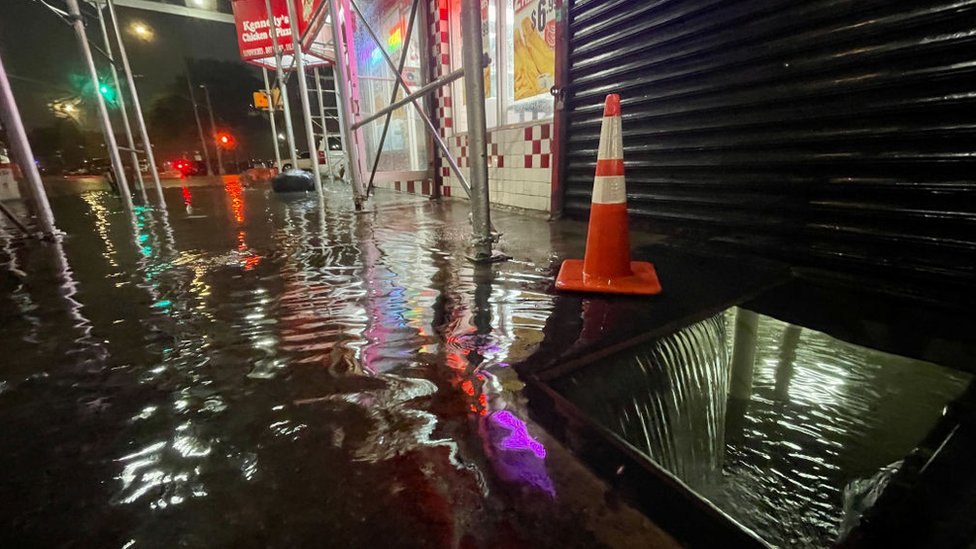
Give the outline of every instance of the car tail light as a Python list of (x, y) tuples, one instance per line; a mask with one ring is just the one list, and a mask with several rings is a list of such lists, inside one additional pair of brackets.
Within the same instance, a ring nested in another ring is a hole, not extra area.
[(324, 162), (325, 160), (325, 152), (321, 150), (319, 150), (318, 153), (318, 158), (320, 162)]

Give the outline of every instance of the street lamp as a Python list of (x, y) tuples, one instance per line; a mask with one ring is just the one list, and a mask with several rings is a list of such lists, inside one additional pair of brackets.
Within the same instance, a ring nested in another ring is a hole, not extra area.
[(138, 39), (144, 42), (151, 42), (154, 37), (154, 30), (146, 24), (140, 21), (134, 21), (128, 27), (130, 34), (134, 35)]

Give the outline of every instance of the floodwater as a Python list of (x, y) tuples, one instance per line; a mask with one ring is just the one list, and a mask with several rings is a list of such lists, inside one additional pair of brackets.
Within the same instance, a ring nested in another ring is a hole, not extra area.
[[(323, 201), (312, 195), (278, 195), (228, 179), (221, 185), (168, 187), (166, 211), (140, 207), (131, 220), (98, 181), (52, 187), (58, 226), (68, 234), (61, 245), (25, 241), (0, 230), (0, 430), (0, 546), (131, 547), (601, 547), (674, 547), (674, 542), (640, 514), (606, 494), (606, 486), (529, 418), (522, 383), (512, 365), (530, 359), (544, 337), (572, 343), (576, 333), (559, 333), (561, 305), (582, 299), (552, 294), (553, 268), (560, 258), (581, 253), (585, 226), (499, 211), (493, 215), (511, 262), (476, 268), (464, 258), (469, 232), (467, 204), (380, 192), (368, 213), (353, 214), (348, 187), (328, 185)], [(970, 378), (953, 370), (862, 348), (761, 315), (755, 316), (754, 358), (744, 370), (732, 357), (746, 312), (731, 310), (591, 364), (551, 382), (565, 397), (770, 544), (786, 547), (823, 547), (836, 539), (844, 519), (844, 488), (896, 462), (914, 447)], [(632, 300), (617, 299), (617, 312), (644, 306)], [(579, 321), (586, 307), (563, 307)]]
[(59, 227), (68, 234), (61, 245), (39, 245), (0, 231), (0, 350), (0, 422), (4, 441), (0, 459), (0, 546), (128, 547), (472, 547), (605, 546), (670, 547), (673, 543), (644, 517), (624, 506), (606, 509), (602, 484), (527, 418), (520, 380), (508, 365), (527, 356), (539, 339), (552, 302), (549, 266), (560, 242), (545, 220), (500, 212), (494, 220), (505, 230), (510, 263), (476, 268), (463, 258), (469, 233), (466, 205), (381, 192), (371, 212), (353, 214), (347, 188), (330, 186), (322, 202), (314, 195), (276, 196), (265, 188), (243, 188), (230, 178), (221, 186), (167, 187), (167, 212), (141, 207), (130, 220), (115, 197), (91, 184), (81, 192), (60, 191), (53, 204)]
[[(933, 364), (876, 351), (834, 339), (828, 335), (739, 308), (734, 308), (648, 343), (633, 347), (555, 381), (554, 387), (585, 412), (769, 544), (779, 547), (826, 547), (838, 539), (845, 521), (850, 525), (864, 509), (863, 495), (847, 487), (852, 484), (870, 485), (869, 478), (897, 463), (917, 446), (941, 416), (945, 405), (963, 392), (973, 376)], [(744, 348), (754, 356), (735, 357)]]

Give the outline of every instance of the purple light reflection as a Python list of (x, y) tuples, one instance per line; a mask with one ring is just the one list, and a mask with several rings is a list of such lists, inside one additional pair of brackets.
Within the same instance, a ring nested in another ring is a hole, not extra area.
[(502, 447), (509, 450), (530, 449), (539, 459), (544, 459), (546, 455), (545, 447), (539, 442), (534, 439), (528, 434), (526, 424), (521, 420), (506, 410), (502, 410), (494, 413), (489, 417), (493, 422), (508, 429), (511, 434), (500, 442)]

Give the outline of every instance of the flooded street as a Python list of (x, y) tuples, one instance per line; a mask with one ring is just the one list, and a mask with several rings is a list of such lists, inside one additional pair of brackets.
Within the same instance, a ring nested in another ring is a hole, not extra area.
[[(228, 177), (221, 185), (192, 179), (166, 189), (167, 211), (139, 207), (131, 219), (97, 181), (51, 189), (64, 246), (4, 237), (0, 249), (0, 317), (3, 323), (0, 385), (2, 546), (123, 547), (677, 547), (675, 541), (627, 502), (652, 497), (659, 512), (671, 496), (637, 483), (617, 456), (601, 466), (598, 455), (614, 444), (632, 449), (642, 467), (661, 468), (716, 510), (710, 517), (675, 507), (682, 543), (703, 525), (727, 522), (763, 544), (780, 547), (827, 547), (861, 515), (864, 492), (916, 447), (973, 377), (949, 368), (861, 347), (739, 307), (724, 306), (781, 280), (780, 271), (740, 271), (653, 246), (660, 237), (634, 232), (635, 248), (654, 257), (667, 292), (650, 300), (553, 293), (554, 266), (581, 253), (585, 225), (496, 210), (494, 219), (510, 262), (477, 267), (465, 258), (470, 232), (467, 203), (380, 191), (366, 213), (354, 214), (348, 188), (330, 184), (322, 202), (313, 194), (274, 195), (264, 186), (247, 188)], [(562, 396), (555, 406), (530, 397), (529, 378)], [(573, 432), (588, 421), (604, 430), (595, 440)], [(720, 272), (725, 285), (701, 282)], [(586, 417), (560, 416), (573, 406)], [(552, 436), (529, 417), (544, 418)]]
[(470, 231), (465, 204), (433, 202), (408, 195), (380, 194), (372, 211), (354, 215), (347, 188), (331, 188), (321, 205), (315, 195), (274, 195), (265, 188), (246, 189), (231, 180), (222, 186), (166, 188), (168, 212), (141, 208), (131, 221), (107, 191), (66, 192), (52, 200), (60, 228), (67, 233), (63, 248), (3, 237), (0, 265), (3, 365), (0, 371), (0, 418), (5, 440), (0, 459), (4, 546), (129, 547), (263, 546), (504, 547), (553, 546), (670, 546), (671, 541), (646, 519), (625, 506), (605, 508), (602, 484), (527, 418), (521, 382), (509, 365), (529, 355), (552, 306), (549, 263), (559, 243), (544, 220), (499, 212), (495, 218), (513, 262), (476, 268), (463, 258)]

